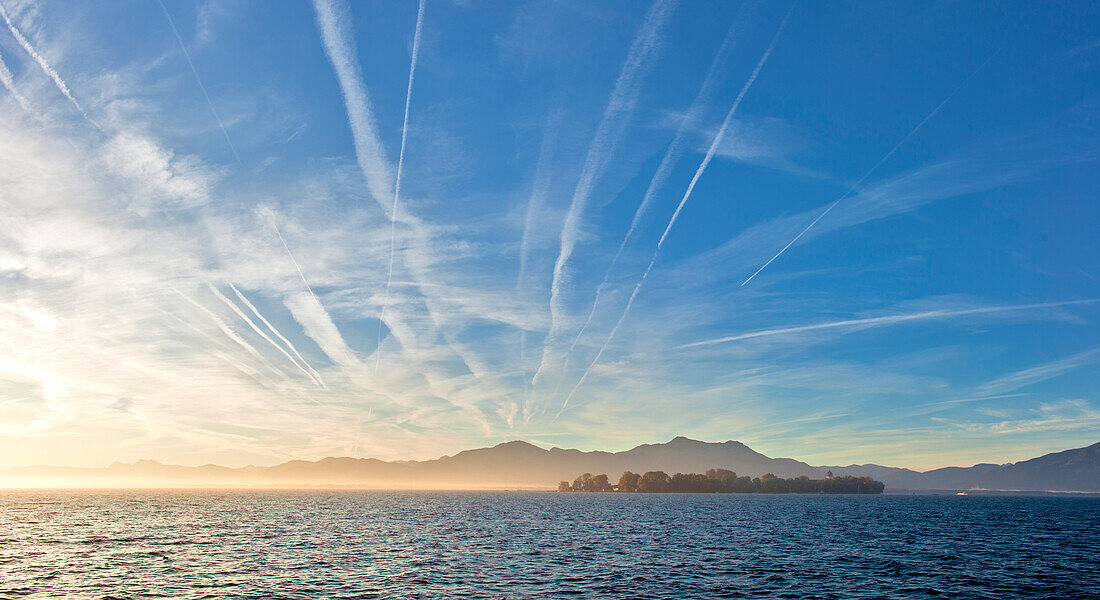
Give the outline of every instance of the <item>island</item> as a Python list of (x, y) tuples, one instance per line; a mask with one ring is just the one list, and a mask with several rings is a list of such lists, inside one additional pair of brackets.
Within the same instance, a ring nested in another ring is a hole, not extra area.
[(558, 486), (558, 492), (679, 493), (726, 493), (807, 494), (882, 494), (885, 488), (884, 483), (868, 477), (834, 476), (830, 470), (824, 479), (811, 479), (805, 476), (784, 479), (768, 473), (758, 478), (739, 476), (733, 471), (725, 469), (709, 469), (705, 474), (689, 473), (677, 473), (671, 476), (662, 471), (648, 471), (641, 475), (628, 471), (623, 473), (616, 484), (612, 484), (606, 474), (583, 473), (571, 483), (562, 480)]

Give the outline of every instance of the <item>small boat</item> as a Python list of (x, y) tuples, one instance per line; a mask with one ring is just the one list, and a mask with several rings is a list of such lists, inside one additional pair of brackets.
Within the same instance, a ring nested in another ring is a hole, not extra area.
[(967, 496), (968, 494), (967, 492), (961, 491), (956, 493), (957, 496)]

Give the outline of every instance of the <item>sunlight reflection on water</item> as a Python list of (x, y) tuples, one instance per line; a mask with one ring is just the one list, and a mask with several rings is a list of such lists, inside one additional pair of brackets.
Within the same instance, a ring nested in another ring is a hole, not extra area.
[(584, 598), (702, 598), (755, 596), (817, 598), (954, 596), (999, 598), (1024, 597), (1081, 598), (1100, 591), (1100, 499), (1031, 497), (669, 495), (438, 492), (272, 491), (45, 491), (0, 491), (0, 598), (64, 596), (90, 597), (345, 598), (528, 598), (568, 596)]

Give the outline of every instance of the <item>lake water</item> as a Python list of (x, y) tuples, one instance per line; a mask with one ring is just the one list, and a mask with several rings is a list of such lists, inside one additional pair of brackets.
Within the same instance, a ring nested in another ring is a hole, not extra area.
[(676, 495), (517, 493), (109, 491), (0, 491), (0, 598), (78, 597), (83, 598), (691, 598), (750, 597), (803, 598), (1083, 598), (1100, 596), (1100, 499), (1045, 497)]

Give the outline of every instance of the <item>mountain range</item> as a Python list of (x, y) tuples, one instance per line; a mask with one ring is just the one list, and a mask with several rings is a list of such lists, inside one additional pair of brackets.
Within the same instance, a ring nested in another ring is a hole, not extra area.
[(726, 468), (755, 478), (769, 472), (785, 479), (802, 475), (819, 480), (830, 471), (835, 475), (868, 476), (885, 483), (888, 491), (911, 490), (983, 490), (1100, 492), (1100, 443), (1009, 464), (980, 464), (969, 467), (948, 467), (924, 472), (872, 464), (840, 466), (814, 466), (790, 458), (770, 458), (737, 441), (715, 443), (677, 437), (665, 443), (641, 445), (622, 452), (585, 451), (558, 448), (544, 449), (523, 441), (513, 441), (486, 448), (474, 449), (428, 461), (385, 461), (369, 458), (328, 457), (317, 461), (294, 460), (269, 467), (252, 466), (235, 468), (213, 465), (189, 467), (142, 460), (132, 464), (116, 463), (104, 468), (55, 467), (17, 467), (0, 471), (0, 486), (17, 487), (63, 486), (150, 487), (211, 486), (326, 486), (453, 489), (458, 488), (509, 488), (550, 489), (562, 480), (571, 480), (582, 473), (606, 473), (614, 482), (623, 471), (705, 472), (709, 468)]

